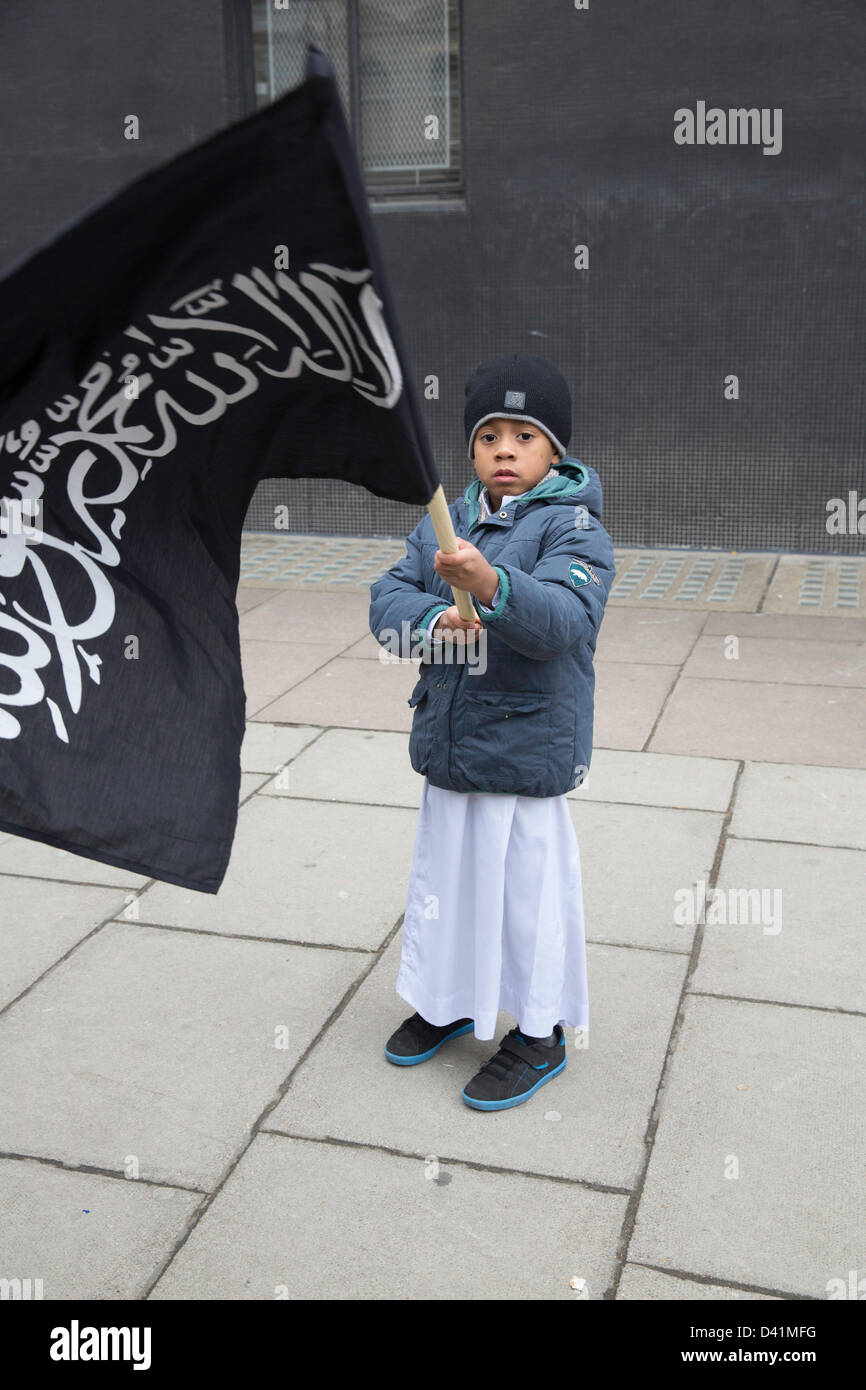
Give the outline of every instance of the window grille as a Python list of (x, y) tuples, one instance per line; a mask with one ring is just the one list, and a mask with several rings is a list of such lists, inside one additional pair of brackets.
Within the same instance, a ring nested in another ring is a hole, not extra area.
[(369, 192), (391, 195), (445, 192), (460, 188), (459, 15), (457, 0), (282, 0), (255, 0), (252, 7), (256, 95), (257, 106), (265, 105), (302, 81), (307, 44), (311, 42), (328, 54), (334, 64), (341, 95)]

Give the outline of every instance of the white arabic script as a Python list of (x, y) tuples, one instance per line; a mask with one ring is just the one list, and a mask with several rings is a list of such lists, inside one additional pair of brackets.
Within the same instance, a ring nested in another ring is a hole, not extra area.
[[(42, 414), (0, 435), (0, 738), (16, 739), (23, 730), (15, 711), (45, 703), (57, 738), (69, 743), (68, 716), (81, 710), (85, 678), (100, 685), (101, 656), (86, 646), (109, 632), (115, 617), (115, 595), (108, 575), (121, 561), (119, 542), (129, 500), (156, 461), (171, 454), (185, 430), (217, 422), (231, 406), (258, 391), (265, 378), (289, 379), (307, 370), (343, 383), (374, 405), (392, 409), (402, 394), (402, 372), (368, 269), (352, 270), (315, 262), (293, 280), (284, 270), (269, 274), (256, 267), (235, 274), (227, 290), (219, 278), (175, 300), (168, 314), (146, 314), (146, 328), (130, 324), (122, 334), (135, 346), (114, 363), (108, 351), (95, 361), (72, 391), (47, 404)], [(70, 562), (75, 566), (77, 610), (82, 586), (88, 596), (84, 611), (71, 616), (63, 607)], [(69, 521), (51, 531), (60, 500), (81, 533), (71, 540)], [(38, 514), (39, 527), (11, 524), (11, 517)], [(20, 601), (26, 591), (31, 608)]]

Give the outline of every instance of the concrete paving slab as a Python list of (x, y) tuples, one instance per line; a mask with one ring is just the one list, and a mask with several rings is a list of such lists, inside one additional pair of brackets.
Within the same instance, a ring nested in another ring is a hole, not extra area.
[(751, 681), (782, 682), (795, 685), (844, 686), (863, 687), (866, 683), (866, 645), (843, 641), (804, 642), (801, 637), (737, 636), (736, 645), (730, 644), (730, 635), (712, 634), (700, 638), (683, 668), (684, 677)]
[(241, 657), (244, 687), (246, 696), (245, 710), (248, 721), (280, 696), (303, 681), (315, 671), (327, 665), (340, 648), (338, 643), (324, 642), (273, 643), (266, 641), (244, 640), (241, 644)]
[(287, 763), (291, 761), (320, 734), (320, 730), (313, 726), (283, 726), (253, 721), (246, 724), (240, 755), (241, 768), (245, 772), (275, 773)]
[(134, 873), (21, 836), (13, 836), (0, 846), (0, 874), (14, 874), (36, 878), (138, 889), (149, 881), (147, 876)]
[(866, 768), (866, 700), (859, 689), (816, 685), (792, 685), (683, 677), (677, 684), (649, 744), (650, 751), (749, 759), (755, 761)]
[(663, 1108), (629, 1252), (630, 1259), (656, 1266), (665, 1265), (724, 1281), (753, 1283), (768, 1291), (825, 1299), (828, 1281), (862, 1268), (863, 1242), (862, 1214), (866, 1197), (862, 1160), (866, 1109), (866, 1030), (863, 1019), (844, 1014), (691, 996), (666, 1082)]
[(495, 1040), (481, 1041), (471, 1033), (450, 1041), (430, 1062), (411, 1068), (394, 1067), (383, 1055), (384, 1042), (415, 1006), (395, 994), (402, 938), (400, 933), (295, 1076), (288, 1094), (268, 1118), (267, 1128), (288, 1133), (366, 1143), (627, 1188), (635, 1183), (644, 1159), (644, 1137), (686, 968), (685, 958), (673, 954), (588, 945), (590, 1028), (583, 1036), (567, 1029), (567, 1068), (520, 1108), (489, 1113), (472, 1110), (461, 1100), (461, 1090), (516, 1022), (510, 1015), (500, 1012)]
[(339, 805), (258, 794), (240, 808), (231, 862), (218, 894), (206, 894), (164, 883), (154, 883), (140, 898), (140, 921), (226, 934), (326, 944), (371, 950), (379, 947), (405, 907), (418, 813), (404, 808)]
[(673, 665), (681, 663), (686, 659), (706, 620), (705, 612), (689, 612), (654, 609), (649, 612), (633, 608), (607, 606), (598, 637), (596, 652), (598, 660)]
[[(621, 1299), (825, 1297), (828, 1278), (849, 1278), (863, 1205), (862, 851), (866, 851), (866, 706), (862, 688), (833, 683), (866, 644), (866, 622), (835, 611), (829, 624), (791, 596), (787, 612), (735, 612), (766, 603), (752, 583), (758, 570), (731, 571), (725, 604), (708, 600), (730, 557), (722, 557), (696, 599), (676, 601), (678, 579), (661, 558), (640, 590), (611, 602), (599, 642), (595, 751), (589, 785), (569, 795), (584, 864), (592, 1036), (569, 1033), (569, 1068), (526, 1106), (495, 1116), (469, 1111), (460, 1088), (497, 1044), (470, 1036), (453, 1042), (423, 1068), (392, 1068), (381, 1045), (413, 1005), (395, 993), (401, 937), (309, 1054), (268, 1126), (300, 1137), (259, 1136), (237, 1173), (269, 1141), (282, 1147), (236, 1198), (221, 1207), (228, 1185), (178, 1258), (178, 1289), (157, 1297), (274, 1297), (277, 1266), (292, 1297), (454, 1297), (453, 1247), (480, 1232), (481, 1274), (466, 1263), (467, 1298), (511, 1297), (528, 1259), (548, 1255), (537, 1288), (577, 1201), (617, 1204), (608, 1224), (606, 1207), (584, 1269), (592, 1298), (609, 1284), (629, 1189), (640, 1174), (647, 1131), (695, 928), (674, 923), (675, 889), (692, 887), (710, 868), (739, 759), (746, 760), (718, 886), (782, 890), (782, 932), (762, 932), (765, 921), (706, 926), (675, 1050)], [(0, 946), (9, 986), (26, 990), (0, 1020), (0, 1147), (48, 1156), (20, 1162), (65, 1184), (82, 1176), (51, 1165), (94, 1163), (116, 1168), (118, 1179), (83, 1175), (95, 1193), (131, 1188), (172, 1209), (170, 1180), (214, 1187), (243, 1148), (250, 1127), (369, 961), (405, 905), (421, 782), (407, 761), (416, 665), (382, 661), (368, 625), (369, 595), (316, 577), (317, 537), (293, 590), (267, 583), (264, 573), (244, 596), (245, 676), (250, 697), (261, 698), (244, 740), (242, 792), (253, 792), (243, 809), (227, 883), (221, 896), (155, 884), (128, 903), (145, 878), (0, 833), (0, 898), (16, 914)], [(106, 1257), (98, 1230), (93, 1261), (79, 1245), (62, 1193), (72, 1191), (81, 1224), (100, 1209), (72, 1188), (24, 1187), (15, 1241), (71, 1290), (65, 1297), (138, 1297), (189, 1214), (155, 1232), (135, 1208), (110, 1207), (120, 1258)], [(717, 660), (723, 637), (741, 638), (739, 662), (685, 676), (642, 752), (683, 660), (703, 624), (690, 672)], [(427, 1209), (426, 1195), (451, 1191), (467, 1176), (476, 1187), (452, 1219)], [(390, 1166), (443, 1167), (413, 1205)], [(130, 1153), (151, 1166), (158, 1185), (124, 1183), (120, 1173)], [(501, 1268), (503, 1224), (512, 1204), (527, 1215)], [(83, 942), (103, 899), (117, 921)], [(188, 931), (150, 927), (147, 904)], [(550, 1221), (548, 1193), (564, 1194), (566, 1217)], [(736, 1155), (742, 1176), (723, 1178), (728, 1155)], [(274, 1048), (275, 1029), (289, 1027), (289, 1049)], [(822, 614), (839, 598), (831, 572)], [(420, 1275), (413, 1233), (424, 1230)], [(515, 1022), (502, 1012), (496, 1039)]]
[(317, 799), (327, 801), (335, 800), (384, 806), (419, 807), (423, 778), (412, 769), (408, 753), (408, 739), (405, 733), (334, 728), (326, 731), (313, 746), (300, 754), (282, 776), (272, 779), (263, 789), (263, 794)]
[(282, 590), (282, 585), (264, 586), (256, 586), (240, 584), (237, 590), (236, 597), (236, 605), (239, 615), (248, 612), (270, 597), (279, 594)]
[(595, 664), (594, 744), (600, 747), (626, 749), (643, 749), (661, 710), (678, 676), (679, 668), (671, 665), (609, 662), (598, 659)]
[(117, 923), (106, 926), (40, 981), (0, 1019), (0, 1150), (123, 1171), (130, 1155), (137, 1158), (139, 1178), (210, 1189), (218, 1182), (256, 1120), (368, 959), (358, 954), (238, 940)]
[[(408, 754), (408, 739), (405, 733), (334, 728), (326, 731), (312, 746), (299, 755), (279, 779), (274, 778), (262, 788), (262, 794), (418, 807), (423, 779), (412, 769)], [(566, 794), (575, 801), (596, 801), (665, 806), (687, 809), (727, 810), (738, 764), (732, 760), (689, 758), (624, 750), (594, 749), (590, 775), (583, 785)]]
[(718, 1284), (701, 1282), (678, 1276), (669, 1275), (629, 1262), (624, 1267), (617, 1294), (617, 1301), (696, 1301), (779, 1301), (778, 1297), (757, 1292), (750, 1292)]
[(259, 789), (263, 787), (270, 779), (267, 774), (242, 772), (241, 777), (241, 783), (239, 791), (239, 802), (245, 801)]
[(730, 830), (735, 836), (832, 845), (866, 849), (866, 771), (855, 769), (747, 762), (739, 785)]
[(0, 934), (0, 1008), (5, 1006), (101, 922), (121, 912), (132, 894), (120, 889), (77, 885), (4, 875), (0, 879), (0, 899), (2, 903), (2, 930)]
[(626, 1202), (624, 1196), (507, 1173), (480, 1172), (459, 1164), (429, 1162), (423, 1149), (409, 1157), (365, 1149), (313, 1143), (260, 1133), (153, 1292), (150, 1299), (305, 1300), (512, 1300), (518, 1287), (521, 1300), (567, 1301), (580, 1297), (568, 1283), (574, 1276), (585, 1280), (587, 1299), (600, 1300), (612, 1279), (616, 1241)]
[(596, 747), (593, 751), (589, 775), (581, 785), (565, 795), (577, 801), (601, 801), (723, 811), (727, 810), (738, 765), (736, 761), (710, 758), (693, 758), (628, 750), (613, 750)]
[(723, 896), (707, 904), (707, 921), (699, 962), (690, 987), (698, 991), (866, 1012), (866, 978), (860, 964), (863, 946), (866, 851), (728, 839), (721, 864), (717, 888)]
[(156, 1270), (183, 1234), (202, 1197), (176, 1188), (150, 1185), (133, 1180), (65, 1170), (46, 1163), (1, 1158), (0, 1183), (3, 1193), (3, 1274), (5, 1278), (39, 1279), (44, 1300), (129, 1300), (142, 1298)]
[(256, 716), (266, 721), (396, 730), (408, 733), (411, 727), (412, 713), (407, 701), (418, 679), (418, 662), (396, 663), (361, 662), (340, 658), (331, 661), (326, 667), (303, 681), (288, 693), (259, 709)]
[(675, 923), (676, 892), (708, 876), (714, 858), (722, 821), (721, 814), (639, 806), (583, 803), (569, 798), (568, 802), (580, 848), (587, 939), (687, 953), (691, 950), (695, 927)]
[(711, 613), (706, 618), (703, 634), (733, 634), (750, 637), (777, 638), (802, 641), (866, 642), (866, 620), (849, 616), (843, 621), (829, 623), (816, 620), (816, 614), (761, 613)]
[(321, 591), (301, 592), (297, 590), (284, 589), (241, 616), (239, 628), (242, 642), (250, 640), (299, 644), (328, 642), (340, 649), (358, 640), (369, 628), (370, 596), (349, 591), (331, 592)]
[(352, 659), (359, 658), (381, 660), (381, 653), (385, 650), (369, 630), (360, 640), (343, 651), (343, 657)]

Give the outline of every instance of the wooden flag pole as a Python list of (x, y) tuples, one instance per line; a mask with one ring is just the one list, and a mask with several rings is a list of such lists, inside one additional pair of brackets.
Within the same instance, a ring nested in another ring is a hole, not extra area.
[[(454, 553), (458, 549), (456, 535), (441, 483), (427, 505), (442, 553)], [(460, 617), (466, 621), (473, 622), (478, 616), (469, 593), (452, 587), (452, 591)]]

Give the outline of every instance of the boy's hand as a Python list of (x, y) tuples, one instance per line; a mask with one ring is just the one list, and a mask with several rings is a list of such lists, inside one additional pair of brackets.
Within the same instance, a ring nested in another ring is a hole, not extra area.
[(443, 611), (436, 621), (433, 631), (434, 637), (440, 634), (442, 630), (447, 630), (457, 636), (457, 641), (474, 641), (478, 632), (484, 627), (478, 617), (473, 621), (463, 620), (455, 604)]
[(498, 574), (477, 548), (463, 538), (457, 537), (458, 552), (447, 554), (438, 549), (434, 556), (434, 569), (449, 586), (475, 594), (483, 603), (489, 604), (498, 585)]

